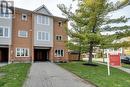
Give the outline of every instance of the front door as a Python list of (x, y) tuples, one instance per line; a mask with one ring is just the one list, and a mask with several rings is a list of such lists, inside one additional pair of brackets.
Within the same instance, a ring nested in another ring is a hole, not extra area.
[(48, 50), (40, 49), (36, 49), (34, 52), (35, 61), (47, 61), (48, 59)]
[(8, 48), (0, 48), (0, 62), (8, 62)]
[(0, 51), (0, 63), (2, 61), (2, 57), (1, 48)]

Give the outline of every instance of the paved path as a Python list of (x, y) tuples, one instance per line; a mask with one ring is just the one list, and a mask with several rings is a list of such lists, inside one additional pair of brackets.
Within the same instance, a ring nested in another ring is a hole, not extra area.
[(118, 67), (118, 69), (119, 69), (130, 74), (130, 69), (129, 69), (122, 67)]
[(9, 63), (0, 63), (0, 67), (7, 65)]
[[(122, 67), (115, 67), (113, 68), (117, 68), (121, 70), (130, 74), (130, 69)], [(107, 65), (106, 63), (97, 62), (100, 64)]]
[(46, 62), (44, 63), (36, 63), (32, 64), (32, 66), (30, 72), (30, 73), (27, 80), (23, 86), (24, 87), (96, 87), (94, 86), (93, 86), (89, 83), (81, 79), (69, 72), (54, 64), (52, 63)]

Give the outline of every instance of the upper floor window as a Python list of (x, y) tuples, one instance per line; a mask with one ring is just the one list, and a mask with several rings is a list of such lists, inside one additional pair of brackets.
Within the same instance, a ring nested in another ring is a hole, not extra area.
[(37, 24), (49, 25), (49, 17), (48, 16), (44, 16), (38, 15), (37, 18)]
[(9, 36), (9, 29), (6, 27), (0, 27), (0, 37), (3, 37), (8, 38)]
[(44, 41), (50, 41), (50, 33), (48, 32), (39, 31), (38, 33), (37, 31), (37, 40)]
[(19, 37), (28, 37), (28, 32), (26, 31), (19, 31), (18, 34)]
[(22, 14), (22, 20), (27, 21), (27, 14)]
[(63, 26), (63, 22), (61, 21), (58, 22), (59, 27), (62, 27)]
[(61, 41), (62, 40), (62, 36), (60, 35), (56, 35), (56, 40)]
[(64, 55), (64, 50), (55, 50), (55, 56), (58, 57), (63, 57)]
[(0, 17), (3, 18), (10, 18), (10, 14), (6, 12), (6, 10), (11, 11), (8, 9), (3, 8), (2, 11), (3, 9), (3, 13), (1, 13), (2, 12), (0, 8), (0, 12)]
[(27, 48), (16, 48), (16, 57), (29, 57), (29, 49)]

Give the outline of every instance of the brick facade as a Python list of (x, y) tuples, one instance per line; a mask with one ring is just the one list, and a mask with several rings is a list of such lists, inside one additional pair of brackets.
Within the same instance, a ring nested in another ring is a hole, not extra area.
[[(15, 14), (13, 20), (13, 24), (12, 39), (12, 44), (11, 48), (12, 52), (11, 54), (12, 58), (11, 57), (10, 61), (14, 61), (15, 63), (15, 61), (20, 62), (31, 61), (33, 56), (32, 52), (33, 48), (33, 39), (32, 41), (33, 37), (33, 31), (32, 22), (33, 24), (32, 19), (32, 12), (21, 9), (16, 9)], [(16, 48), (28, 48), (29, 50), (29, 57), (16, 57)], [(19, 32), (22, 31), (27, 31), (27, 35), (28, 33), (27, 37), (19, 37)], [(22, 14), (27, 14), (27, 20), (22, 20)]]
[[(65, 62), (68, 61), (68, 50), (66, 46), (66, 43), (68, 39), (66, 32), (66, 30), (65, 30), (67, 27), (67, 20), (62, 18), (56, 17), (54, 17), (54, 46), (53, 50), (54, 54), (54, 61), (57, 62), (61, 61)], [(57, 57), (55, 54), (55, 50), (58, 50), (56, 49), (64, 50), (64, 56), (62, 57)], [(58, 36), (58, 35), (62, 37), (62, 39), (60, 40), (56, 40), (56, 36)]]
[[(15, 13), (12, 18), (12, 32), (11, 39), (12, 37), (11, 45), (8, 46), (8, 49), (9, 53), (8, 51), (9, 56), (8, 61), (9, 63), (16, 62), (34, 62), (35, 58), (34, 57), (34, 52), (35, 48), (34, 43), (34, 17), (36, 14), (35, 12), (26, 10), (24, 9), (16, 8), (15, 11)], [(67, 27), (67, 19), (57, 17), (53, 17), (53, 47), (47, 47), (50, 48), (47, 53), (49, 54), (48, 57), (49, 57), (49, 61), (54, 62), (55, 62), (64, 61), (62, 62), (68, 61), (68, 49), (66, 48), (66, 44), (65, 44), (67, 40), (67, 35), (65, 31), (65, 27)], [(29, 56), (27, 57), (23, 57), (17, 56), (16, 50), (18, 49), (16, 48), (25, 48), (29, 49)], [(58, 58), (55, 54), (55, 50), (57, 50), (60, 49), (64, 51), (63, 56), (59, 57)], [(27, 37), (20, 37), (19, 34), (20, 31), (26, 31), (27, 33)], [(62, 40), (58, 41), (57, 39), (56, 41), (56, 35), (60, 35), (62, 36)], [(24, 14), (26, 14), (27, 18), (27, 20), (22, 20), (23, 13)], [(59, 22), (63, 23), (61, 24), (63, 25), (59, 26)], [(39, 46), (39, 48), (44, 48), (44, 46)], [(0, 60), (1, 58), (1, 49), (0, 51)]]

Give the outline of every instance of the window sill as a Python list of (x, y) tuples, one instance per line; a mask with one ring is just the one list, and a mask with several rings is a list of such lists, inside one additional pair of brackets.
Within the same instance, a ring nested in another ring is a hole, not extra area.
[(27, 38), (29, 37), (19, 36), (17, 37), (22, 38)]
[(15, 56), (18, 58), (24, 58), (29, 57), (31, 56)]
[(0, 36), (0, 38), (4, 38), (2, 39), (6, 38), (4, 39), (9, 39), (9, 37), (6, 37)]
[(7, 19), (11, 19), (11, 17), (0, 17), (0, 18)]
[(36, 23), (39, 25), (49, 26), (51, 24), (42, 24)]
[(45, 41), (50, 42), (50, 40), (38, 40), (36, 41), (41, 41), (41, 42)]

